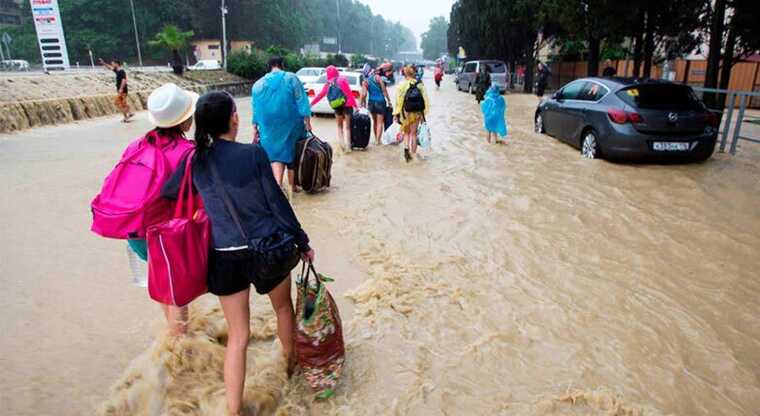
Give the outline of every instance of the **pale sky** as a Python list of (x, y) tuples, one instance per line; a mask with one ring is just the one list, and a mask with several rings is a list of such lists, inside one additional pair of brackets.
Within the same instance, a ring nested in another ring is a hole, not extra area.
[(426, 32), (428, 28), (430, 20), (434, 17), (439, 16), (443, 16), (448, 20), (449, 16), (454, 0), (357, 0), (371, 7), (373, 13), (382, 15), (386, 20), (399, 21), (413, 31), (417, 37), (418, 47), (421, 40), (422, 33)]

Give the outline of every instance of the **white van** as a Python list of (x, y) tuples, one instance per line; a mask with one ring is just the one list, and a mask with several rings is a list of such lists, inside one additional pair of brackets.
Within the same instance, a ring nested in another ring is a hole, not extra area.
[(495, 60), (479, 60), (475, 61), (470, 61), (466, 63), (458, 77), (457, 88), (461, 91), (466, 91), (470, 93), (474, 93), (476, 76), (479, 70), (487, 65), (491, 75), (491, 81), (492, 85), (497, 85), (502, 93), (506, 91), (507, 87), (506, 81), (507, 79), (507, 66), (503, 61)]

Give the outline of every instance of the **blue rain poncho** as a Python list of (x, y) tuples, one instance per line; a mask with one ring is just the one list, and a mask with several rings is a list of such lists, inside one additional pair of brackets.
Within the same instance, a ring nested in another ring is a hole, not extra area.
[(268, 74), (256, 82), (252, 89), (253, 123), (259, 126), (260, 142), (271, 162), (291, 163), (294, 159), (296, 141), (305, 136), (304, 117), (311, 116), (311, 107), (302, 83), (294, 74), (283, 71), (277, 71)]
[(491, 133), (496, 133), (503, 138), (507, 135), (507, 128), (505, 120), (505, 114), (507, 106), (504, 97), (500, 95), (499, 87), (495, 85), (492, 85), (485, 94), (485, 98), (481, 105), (481, 109), (484, 119), (484, 125), (486, 130)]

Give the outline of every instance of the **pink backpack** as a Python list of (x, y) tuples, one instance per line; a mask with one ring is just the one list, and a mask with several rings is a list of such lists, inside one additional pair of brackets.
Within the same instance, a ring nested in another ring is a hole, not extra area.
[(172, 203), (160, 197), (161, 189), (170, 176), (178, 160), (192, 147), (192, 143), (184, 140), (175, 140), (170, 144), (162, 148), (150, 143), (143, 137), (129, 145), (119, 162), (106, 178), (100, 193), (95, 197), (91, 204), (93, 216), (92, 231), (104, 237), (119, 239), (128, 239), (145, 238), (147, 226), (162, 222), (171, 217)]

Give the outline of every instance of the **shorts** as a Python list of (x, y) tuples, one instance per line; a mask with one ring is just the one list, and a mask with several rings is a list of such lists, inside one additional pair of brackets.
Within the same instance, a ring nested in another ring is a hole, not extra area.
[(264, 279), (254, 274), (253, 258), (247, 249), (231, 251), (220, 251), (212, 249), (209, 255), (208, 274), (207, 281), (209, 293), (219, 296), (228, 296), (247, 289), (253, 283), (256, 292), (263, 295), (269, 293), (287, 278), (289, 278), (289, 272), (276, 278), (270, 279)]
[(129, 110), (129, 106), (127, 100), (127, 93), (119, 93), (115, 99), (114, 102), (115, 106), (122, 112), (128, 112)]
[(386, 109), (386, 105), (385, 101), (369, 101), (368, 104), (368, 108), (371, 114), (376, 115), (385, 115)]
[(336, 116), (340, 115), (341, 116), (346, 116), (350, 118), (352, 116), (353, 112), (353, 108), (344, 105), (338, 108), (334, 109), (335, 113)]

